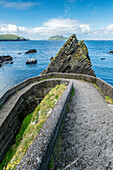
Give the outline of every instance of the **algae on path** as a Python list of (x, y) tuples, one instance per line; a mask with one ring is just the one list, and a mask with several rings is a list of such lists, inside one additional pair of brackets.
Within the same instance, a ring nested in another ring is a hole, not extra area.
[(41, 102), (32, 113), (27, 116), (24, 120), (18, 134), (17, 135), (15, 140), (15, 144), (11, 146), (4, 159), (0, 165), (0, 169), (8, 170), (13, 169), (15, 169), (16, 165), (19, 164), (19, 163), (25, 154), (27, 150), (32, 143), (35, 138), (38, 134), (39, 130), (40, 130), (44, 123), (51, 113), (52, 110), (56, 103), (63, 93), (63, 92), (66, 88), (66, 84), (60, 84), (62, 85), (58, 85), (49, 92), (44, 98)]

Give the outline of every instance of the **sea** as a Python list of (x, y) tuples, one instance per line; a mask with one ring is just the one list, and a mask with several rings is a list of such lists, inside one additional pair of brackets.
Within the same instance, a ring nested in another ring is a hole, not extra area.
[[(43, 70), (47, 68), (47, 67), (50, 62), (50, 58), (55, 56), (56, 54), (66, 41), (52, 41), (44, 40), (37, 41), (5, 41), (0, 42), (0, 56), (5, 55), (11, 55), (13, 58), (14, 63), (12, 64), (6, 64), (4, 63), (2, 67), (0, 69), (0, 96), (4, 94), (4, 92), (21, 82), (28, 78), (40, 75), (40, 74)], [(89, 54), (92, 64), (92, 68), (94, 69), (96, 76), (100, 78), (110, 84), (113, 85), (113, 54), (111, 54), (107, 53), (112, 50), (113, 50), (113, 41), (88, 41), (84, 41), (88, 48)], [(26, 60), (30, 58), (36, 58), (37, 60), (37, 64), (31, 65), (26, 65)], [(30, 49), (36, 49), (38, 53), (30, 54), (26, 54), (24, 53)], [(104, 60), (101, 59), (104, 58)]]

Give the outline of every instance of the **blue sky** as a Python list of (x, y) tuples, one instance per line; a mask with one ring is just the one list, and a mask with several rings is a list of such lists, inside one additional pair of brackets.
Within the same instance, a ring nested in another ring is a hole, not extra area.
[(47, 39), (51, 36), (56, 35), (60, 35), (69, 36), (74, 33), (76, 34), (79, 39), (113, 39), (113, 0), (55, 0), (18, 0), (19, 1), (13, 0), (0, 0), (0, 34), (9, 33), (16, 34), (32, 39)]

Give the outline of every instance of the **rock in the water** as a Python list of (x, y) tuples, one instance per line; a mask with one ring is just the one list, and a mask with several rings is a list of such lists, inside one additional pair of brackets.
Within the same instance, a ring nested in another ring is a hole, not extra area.
[(15, 62), (10, 62), (10, 64), (13, 64)]
[(29, 51), (25, 52), (25, 54), (36, 53), (38, 52), (34, 49), (30, 49)]
[(113, 51), (108, 52), (111, 54), (113, 54)]
[(0, 63), (4, 62), (2, 60), (2, 56), (0, 56)]
[(2, 59), (4, 61), (12, 61), (13, 58), (9, 55), (5, 56), (3, 54)]
[(56, 55), (48, 66), (46, 70), (41, 73), (42, 74), (44, 74), (52, 72), (72, 73), (83, 74), (87, 74), (93, 76), (95, 76), (94, 70), (91, 68), (92, 64), (91, 65), (90, 59), (88, 54), (88, 50), (85, 44), (84, 45), (84, 41), (78, 41), (75, 34), (73, 34), (67, 41)]
[(12, 61), (13, 59), (10, 55), (4, 56), (5, 55), (1, 56), (0, 57), (0, 67), (2, 67), (2, 64), (1, 63), (5, 62), (5, 64), (9, 64), (9, 61)]
[(7, 56), (2, 55), (4, 56), (0, 56), (0, 63), (4, 62), (5, 61), (12, 61), (14, 59), (9, 55), (5, 55)]

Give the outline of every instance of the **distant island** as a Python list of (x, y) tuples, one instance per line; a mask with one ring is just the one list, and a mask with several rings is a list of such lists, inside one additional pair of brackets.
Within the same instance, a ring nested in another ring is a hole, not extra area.
[(9, 34), (1, 34), (0, 37), (0, 41), (28, 41), (29, 39), (24, 38), (17, 35)]
[(67, 40), (69, 38), (58, 35), (55, 35), (57, 36), (52, 36), (47, 40)]

